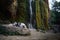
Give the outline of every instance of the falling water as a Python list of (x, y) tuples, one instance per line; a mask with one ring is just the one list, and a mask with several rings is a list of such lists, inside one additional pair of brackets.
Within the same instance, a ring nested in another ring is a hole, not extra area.
[(32, 15), (32, 4), (31, 6), (32, 0), (30, 0), (30, 15)]
[(33, 28), (32, 25), (32, 4), (31, 6), (32, 0), (29, 0), (30, 8), (30, 21), (29, 28)]

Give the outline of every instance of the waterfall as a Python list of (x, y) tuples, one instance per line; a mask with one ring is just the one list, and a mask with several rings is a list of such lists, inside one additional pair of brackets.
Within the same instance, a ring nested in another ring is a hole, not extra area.
[(32, 25), (32, 4), (31, 6), (32, 0), (29, 0), (30, 8), (30, 21), (29, 28), (33, 28)]
[(32, 16), (32, 1), (33, 1), (35, 0), (31, 0), (29, 1), (30, 7), (30, 16)]

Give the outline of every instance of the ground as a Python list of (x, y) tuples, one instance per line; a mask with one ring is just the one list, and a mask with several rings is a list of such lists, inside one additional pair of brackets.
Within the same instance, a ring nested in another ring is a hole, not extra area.
[(42, 33), (43, 32), (38, 32), (34, 29), (30, 29), (31, 31), (31, 35), (29, 36), (22, 36), (16, 35), (18, 36), (14, 35), (16, 36), (8, 36), (0, 35), (0, 40), (60, 40), (60, 33), (52, 33), (48, 32)]

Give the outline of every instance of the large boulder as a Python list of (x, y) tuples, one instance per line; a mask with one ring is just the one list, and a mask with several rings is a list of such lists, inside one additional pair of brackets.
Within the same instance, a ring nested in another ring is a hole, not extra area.
[(0, 26), (0, 34), (9, 35), (30, 35), (30, 30), (28, 29), (24, 29), (26, 28), (21, 29), (20, 27), (10, 26)]

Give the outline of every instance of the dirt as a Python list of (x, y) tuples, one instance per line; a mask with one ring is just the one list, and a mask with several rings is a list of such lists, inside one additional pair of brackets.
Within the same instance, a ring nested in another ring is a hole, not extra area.
[(60, 40), (60, 33), (55, 33), (57, 34), (53, 33), (51, 33), (45, 32), (47, 33), (38, 32), (34, 29), (31, 29), (31, 35), (29, 36), (21, 36), (17, 35), (11, 36), (0, 35), (0, 40)]

